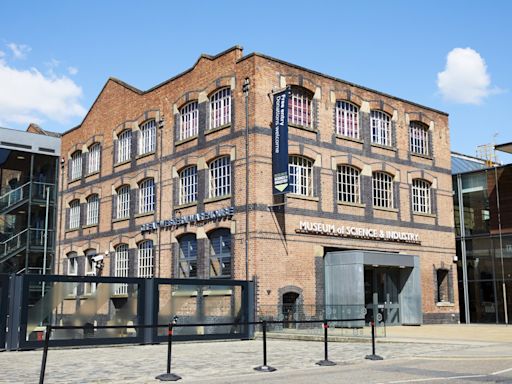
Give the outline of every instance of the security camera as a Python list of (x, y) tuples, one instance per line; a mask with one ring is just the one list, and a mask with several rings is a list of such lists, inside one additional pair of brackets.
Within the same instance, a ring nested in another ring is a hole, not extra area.
[(95, 262), (102, 262), (104, 258), (104, 256), (102, 255), (96, 255), (91, 257), (91, 260)]

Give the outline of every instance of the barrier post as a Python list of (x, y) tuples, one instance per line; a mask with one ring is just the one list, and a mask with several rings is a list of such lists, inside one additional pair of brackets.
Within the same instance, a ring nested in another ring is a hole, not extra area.
[(332, 366), (336, 365), (336, 363), (328, 359), (328, 324), (327, 320), (324, 320), (323, 326), (324, 330), (324, 359), (320, 361), (319, 360), (316, 364), (320, 366)]
[(46, 328), (44, 343), (43, 355), (42, 360), (40, 373), (39, 384), (44, 384), (44, 382), (46, 366), (48, 351), (50, 337), (51, 331), (51, 325), (47, 325)]
[(176, 381), (181, 379), (182, 377), (178, 375), (171, 373), (172, 348), (173, 327), (177, 322), (178, 317), (174, 315), (173, 321), (169, 323), (168, 328), (168, 340), (167, 363), (167, 369), (166, 373), (157, 376), (154, 378), (163, 381)]
[(372, 318), (371, 324), (372, 344), (372, 354), (365, 357), (365, 359), (372, 360), (383, 360), (383, 357), (376, 355), (375, 350), (375, 323), (373, 319)]
[(263, 319), (262, 323), (263, 339), (263, 365), (261, 366), (255, 367), (254, 370), (262, 372), (271, 372), (276, 371), (276, 368), (267, 365), (267, 354), (266, 339), (267, 321)]

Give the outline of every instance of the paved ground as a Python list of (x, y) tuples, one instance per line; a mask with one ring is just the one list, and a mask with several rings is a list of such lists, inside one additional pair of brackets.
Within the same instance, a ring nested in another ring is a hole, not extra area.
[[(377, 343), (377, 353), (386, 359), (382, 361), (368, 361), (363, 357), (371, 352), (371, 345), (367, 343), (330, 343), (329, 358), (339, 364), (333, 367), (319, 367), (314, 364), (323, 357), (323, 346), (322, 342), (269, 339), (268, 344), (268, 364), (279, 370), (272, 373), (254, 372), (253, 367), (261, 364), (262, 340), (223, 342), (183, 343), (174, 344), (173, 371), (184, 378), (179, 382), (202, 383), (313, 383), (406, 383), (431, 382), (468, 383), (491, 382), (512, 383), (512, 327), (466, 326), (422, 326), (394, 331), (393, 340), (402, 341)], [(166, 371), (166, 345), (161, 345), (99, 348), (61, 349), (49, 350), (46, 383), (158, 383), (153, 377)], [(42, 352), (38, 351), (0, 353), (0, 383), (37, 383)], [(443, 343), (432, 341), (441, 337)]]

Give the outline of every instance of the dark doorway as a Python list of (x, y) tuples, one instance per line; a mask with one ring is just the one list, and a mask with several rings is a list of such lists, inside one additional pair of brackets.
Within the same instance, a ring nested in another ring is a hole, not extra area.
[(378, 322), (383, 322), (387, 325), (396, 325), (400, 324), (400, 310), (399, 297), (401, 289), (400, 282), (400, 269), (395, 267), (381, 267), (365, 266), (365, 304), (369, 320), (373, 319), (373, 314), (376, 310), (375, 320)]
[[(283, 320), (288, 321), (297, 320), (298, 310), (298, 302), (299, 294), (295, 292), (288, 292), (283, 295), (283, 304), (282, 308)], [(295, 328), (295, 324), (287, 323), (289, 324), (284, 324), (284, 328)]]

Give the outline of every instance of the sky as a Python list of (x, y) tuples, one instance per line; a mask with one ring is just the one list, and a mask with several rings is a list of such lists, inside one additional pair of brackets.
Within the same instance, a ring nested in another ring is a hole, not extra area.
[[(258, 52), (449, 113), (452, 150), (474, 156), (477, 145), (512, 142), (512, 64), (512, 2), (504, 0), (486, 3), (479, 1), (405, 1), (399, 0), (377, 1), (266, 1), (130, 1), (27, 1), (0, 2), (0, 126), (24, 130), (32, 121), (49, 130), (62, 132), (79, 124), (110, 76), (118, 78), (140, 89), (145, 90), (191, 67), (202, 53), (215, 54), (235, 45), (243, 45), (245, 54)], [(501, 161), (512, 162), (512, 156), (501, 155)]]

